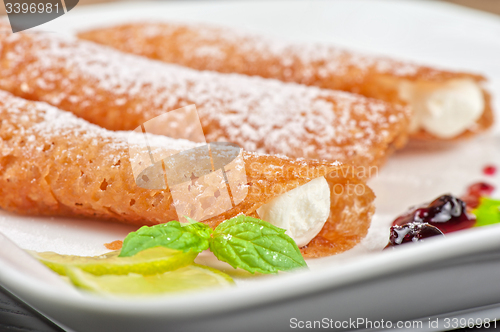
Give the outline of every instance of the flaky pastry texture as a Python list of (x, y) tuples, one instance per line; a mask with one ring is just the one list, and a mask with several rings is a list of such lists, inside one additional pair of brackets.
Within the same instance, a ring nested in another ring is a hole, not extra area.
[[(159, 224), (178, 219), (170, 188), (159, 190), (145, 189), (137, 186), (133, 175), (131, 163), (135, 157), (129, 154), (129, 140), (135, 143), (137, 133), (121, 131), (108, 131), (75, 116), (44, 103), (27, 101), (0, 90), (0, 208), (17, 213), (32, 215), (73, 216), (113, 220), (139, 226)], [(366, 235), (374, 209), (374, 194), (366, 184), (350, 171), (348, 166), (332, 163), (243, 152), (243, 157), (247, 181), (243, 186), (248, 189), (248, 194), (240, 203), (223, 213), (203, 221), (213, 228), (223, 221), (239, 214), (244, 214), (257, 217), (256, 209), (278, 195), (304, 184), (317, 177), (325, 176), (331, 188), (331, 213), (323, 229), (301, 252), (307, 257), (319, 257), (339, 253), (353, 247)], [(184, 140), (177, 140), (162, 136), (149, 135), (150, 142), (153, 146), (175, 152), (194, 148), (197, 144)], [(220, 204), (216, 200), (213, 205)]]
[[(480, 83), (485, 80), (484, 76), (463, 72), (453, 72), (384, 57), (366, 55), (334, 47), (328, 45), (284, 42), (227, 28), (200, 24), (187, 24), (160, 22), (140, 22), (94, 29), (79, 33), (80, 38), (112, 47), (119, 50), (170, 63), (178, 64), (200, 70), (210, 70), (226, 73), (236, 73), (276, 79), (329, 89), (346, 91), (394, 103), (405, 104), (398, 96), (398, 87), (401, 82), (442, 82), (458, 79), (469, 79)], [(485, 107), (482, 117), (466, 131), (453, 139), (470, 136), (491, 127), (494, 119), (487, 91), (483, 89), (485, 97)], [(427, 139), (437, 139), (434, 135), (421, 130), (411, 134), (412, 138)]]
[(409, 110), (404, 107), (347, 93), (235, 74), (223, 74), (206, 71), (202, 72), (122, 53), (93, 43), (63, 38), (47, 33), (21, 33), (0, 33), (0, 88), (27, 99), (46, 102), (110, 130), (133, 130), (148, 120), (169, 111), (192, 104), (196, 105), (207, 141), (223, 141), (235, 143), (249, 151), (331, 161), (337, 160), (358, 166), (377, 166), (383, 163), (388, 154), (406, 143)]

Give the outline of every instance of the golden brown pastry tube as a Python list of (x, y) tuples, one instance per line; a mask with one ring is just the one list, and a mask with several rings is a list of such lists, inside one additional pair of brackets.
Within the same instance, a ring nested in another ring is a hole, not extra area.
[(485, 77), (471, 73), (445, 71), (386, 58), (363, 55), (329, 46), (286, 43), (238, 32), (233, 29), (203, 25), (164, 23), (134, 23), (99, 29), (80, 33), (78, 37), (116, 48), (120, 50), (167, 62), (174, 63), (201, 70), (212, 70), (225, 73), (237, 73), (277, 79), (287, 82), (293, 82), (330, 89), (347, 91), (391, 102), (411, 105), (415, 114), (410, 128), (414, 138), (439, 139), (447, 140), (471, 135), (492, 126), (493, 116), (489, 94), (480, 86)]
[[(6, 210), (24, 214), (41, 215), (80, 216), (115, 220), (136, 225), (150, 225), (167, 222), (177, 218), (169, 188), (162, 190), (151, 190), (138, 187), (133, 177), (129, 153), (128, 138), (138, 133), (108, 131), (44, 103), (27, 101), (0, 90), (0, 207)], [(342, 252), (354, 246), (366, 235), (374, 209), (373, 203), (374, 193), (360, 180), (337, 163), (329, 163), (244, 152), (243, 156), (248, 182), (248, 194), (243, 201), (223, 214), (204, 221), (213, 228), (224, 220), (242, 213), (256, 217), (256, 209), (278, 195), (304, 184), (317, 177), (325, 176), (331, 188), (331, 210), (329, 218), (322, 230), (302, 251), (306, 257), (318, 257)], [(159, 147), (175, 151), (192, 148), (196, 143), (159, 136), (152, 136)], [(357, 185), (359, 190), (353, 191), (348, 188)]]
[(361, 166), (379, 165), (392, 150), (405, 144), (409, 113), (405, 108), (351, 94), (293, 84), (286, 84), (279, 81), (233, 74), (229, 75), (212, 72), (202, 72), (122, 53), (90, 42), (63, 39), (53, 34), (30, 33), (0, 33), (0, 88), (27, 99), (46, 102), (108, 129), (115, 130), (132, 130), (146, 121), (163, 113), (191, 104), (196, 104), (207, 141), (223, 141), (235, 143), (249, 151), (317, 159), (336, 160)]

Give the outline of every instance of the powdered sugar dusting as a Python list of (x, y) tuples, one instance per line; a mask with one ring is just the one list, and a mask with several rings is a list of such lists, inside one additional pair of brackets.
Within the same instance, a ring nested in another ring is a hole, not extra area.
[[(32, 149), (42, 151), (46, 143), (50, 141), (52, 137), (63, 137), (69, 134), (75, 136), (83, 141), (97, 142), (97, 140), (106, 142), (106, 151), (121, 153), (128, 150), (129, 146), (129, 142), (143, 142), (143, 134), (130, 131), (109, 131), (75, 116), (71, 113), (62, 111), (52, 106), (42, 102), (35, 103), (19, 98), (17, 98), (6, 92), (0, 90), (0, 103), (3, 107), (2, 111), (7, 115), (11, 122), (17, 122), (19, 125), (17, 130), (20, 137), (27, 137), (26, 149), (22, 150), (29, 154)], [(182, 151), (200, 145), (189, 141), (181, 139), (174, 139), (164, 136), (147, 134), (148, 141), (153, 148), (167, 148), (171, 150)], [(36, 136), (43, 138), (40, 140), (36, 140)], [(107, 154), (107, 157), (113, 158), (113, 155)]]
[[(159, 36), (173, 36), (178, 44), (183, 55), (189, 57), (214, 60), (227, 61), (226, 57), (228, 45), (237, 45), (238, 56), (242, 56), (250, 63), (254, 61), (279, 61), (276, 70), (284, 70), (285, 77), (287, 76), (286, 68), (300, 62), (302, 80), (309, 81), (316, 74), (322, 77), (337, 76), (342, 76), (351, 68), (356, 68), (358, 75), (366, 75), (370, 69), (382, 74), (388, 74), (400, 77), (416, 75), (421, 67), (413, 63), (401, 62), (388, 58), (362, 54), (323, 44), (302, 43), (298, 44), (232, 29), (202, 24), (193, 24), (187, 25), (179, 23), (145, 23), (131, 25), (137, 36), (143, 35), (148, 38), (155, 38)], [(175, 34), (185, 29), (190, 32), (183, 35)], [(291, 69), (287, 75), (292, 77), (294, 73)]]
[[(303, 157), (332, 160), (351, 161), (355, 159), (359, 163), (371, 163), (378, 158), (371, 152), (384, 150), (394, 137), (401, 134), (402, 126), (408, 115), (402, 108), (351, 94), (265, 79), (234, 74), (228, 75), (205, 71), (200, 72), (183, 67), (158, 62), (131, 55), (127, 55), (92, 43), (60, 38), (49, 34), (20, 34), (3, 36), (0, 44), (11, 46), (3, 56), (13, 60), (0, 71), (0, 85), (5, 88), (11, 86), (9, 72), (15, 70), (18, 81), (28, 84), (27, 91), (35, 91), (40, 99), (56, 106), (63, 105), (86, 115), (82, 110), (90, 107), (89, 100), (101, 101), (109, 97), (113, 102), (90, 120), (106, 127), (104, 113), (113, 111), (121, 112), (123, 117), (134, 115), (145, 121), (168, 111), (191, 104), (196, 104), (208, 141), (228, 141), (238, 144), (247, 150), (265, 153), (278, 153), (293, 157)], [(64, 121), (70, 123), (76, 119), (64, 115)], [(392, 114), (391, 121), (386, 120)]]

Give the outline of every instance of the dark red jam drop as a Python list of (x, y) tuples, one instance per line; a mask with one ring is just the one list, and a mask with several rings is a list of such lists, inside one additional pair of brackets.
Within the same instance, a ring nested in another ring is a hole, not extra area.
[(423, 239), (428, 238), (433, 236), (444, 235), (438, 228), (428, 224), (424, 223), (417, 222), (413, 222), (398, 226), (392, 226), (390, 230), (390, 235), (389, 242), (386, 248), (388, 247), (400, 245), (404, 243), (415, 242), (421, 241)]
[(469, 195), (473, 195), (481, 197), (484, 196), (488, 196), (492, 194), (495, 189), (496, 188), (492, 185), (484, 182), (480, 182), (472, 184), (468, 187), (467, 192)]
[(474, 216), (468, 215), (466, 209), (466, 204), (461, 200), (451, 195), (442, 195), (426, 206), (422, 206), (410, 211), (402, 216), (397, 218), (393, 223), (394, 226), (401, 226), (410, 223), (427, 223), (438, 228), (442, 233), (447, 233), (472, 227), (475, 222)]
[(496, 166), (492, 165), (488, 165), (483, 168), (483, 173), (486, 175), (490, 176), (494, 176), (496, 174), (497, 168)]
[(478, 182), (468, 186), (466, 194), (462, 198), (466, 203), (468, 207), (474, 208), (478, 206), (479, 202), (479, 198), (485, 196), (490, 196), (496, 188), (492, 185), (484, 182)]

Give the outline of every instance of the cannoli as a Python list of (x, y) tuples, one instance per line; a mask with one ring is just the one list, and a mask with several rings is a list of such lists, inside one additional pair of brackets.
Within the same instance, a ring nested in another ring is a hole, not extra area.
[[(148, 189), (140, 187), (133, 175), (132, 164), (137, 161), (133, 151), (143, 148), (140, 143), (145, 135), (153, 152), (167, 154), (196, 151), (200, 144), (184, 140), (149, 134), (141, 134), (131, 131), (109, 131), (45, 103), (24, 100), (0, 90), (0, 208), (21, 214), (38, 215), (76, 216), (115, 220), (136, 225), (150, 225), (167, 222), (178, 218), (170, 188), (160, 189)], [(246, 190), (246, 195), (226, 211), (201, 221), (212, 227), (240, 213), (270, 220), (275, 215), (282, 215), (285, 206), (302, 205), (300, 215), (303, 223), (309, 222), (304, 218), (318, 218), (326, 206), (327, 212), (319, 230), (316, 225), (310, 225), (295, 234), (296, 242), (301, 241), (302, 253), (307, 257), (318, 257), (338, 253), (353, 247), (366, 235), (374, 209), (374, 194), (361, 179), (349, 172), (341, 164), (260, 154), (243, 151), (241, 155), (247, 181), (240, 187)], [(208, 193), (214, 200), (211, 205), (219, 205), (218, 196)], [(194, 158), (196, 164), (202, 163), (202, 159)], [(224, 154), (224, 149), (214, 153)], [(318, 234), (310, 234), (312, 228)], [(304, 243), (306, 236), (312, 237)], [(304, 226), (295, 224), (296, 229)]]
[(346, 91), (395, 103), (411, 105), (413, 114), (409, 128), (413, 138), (449, 140), (474, 134), (491, 126), (493, 121), (490, 97), (481, 85), (486, 79), (482, 76), (470, 73), (445, 71), (387, 58), (365, 55), (324, 45), (310, 45), (281, 42), (235, 31), (231, 29), (203, 25), (164, 23), (133, 23), (113, 27), (97, 29), (80, 33), (80, 38), (111, 46), (119, 50), (171, 63), (175, 63), (200, 70), (211, 70), (226, 73), (237, 73), (271, 78), (329, 89)]
[(405, 107), (346, 93), (242, 75), (199, 71), (123, 53), (90, 42), (62, 38), (48, 33), (27, 34), (23, 32), (14, 34), (0, 34), (0, 88), (27, 99), (46, 102), (110, 130), (132, 130), (146, 121), (166, 112), (192, 104), (196, 104), (207, 141), (223, 141), (235, 143), (249, 151), (333, 161), (337, 160), (358, 166), (379, 166), (391, 151), (405, 145), (409, 111)]

